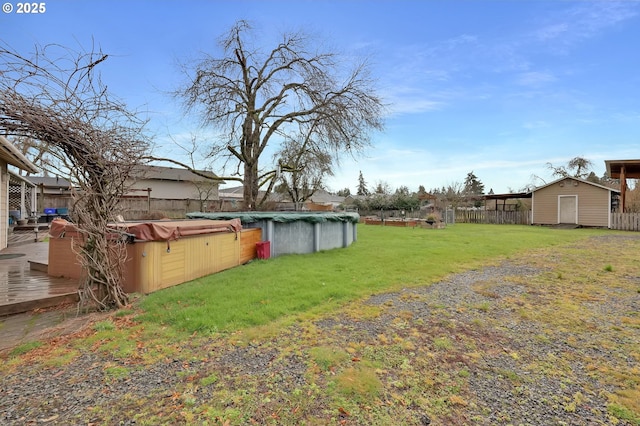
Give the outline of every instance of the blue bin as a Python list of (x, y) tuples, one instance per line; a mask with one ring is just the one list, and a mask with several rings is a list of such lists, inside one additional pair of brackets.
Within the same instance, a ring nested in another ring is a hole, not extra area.
[(57, 208), (56, 211), (58, 215), (68, 215), (68, 208)]
[(56, 210), (58, 209), (52, 208), (45, 208), (44, 210), (44, 214), (48, 215), (52, 215), (56, 214)]

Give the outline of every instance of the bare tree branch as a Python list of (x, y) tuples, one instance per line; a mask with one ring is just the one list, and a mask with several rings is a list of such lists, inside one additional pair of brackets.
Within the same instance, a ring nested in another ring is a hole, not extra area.
[(126, 254), (124, 243), (110, 233), (108, 225), (115, 220), (121, 196), (126, 193), (133, 168), (140, 163), (150, 144), (143, 132), (146, 121), (140, 119), (120, 101), (112, 98), (96, 72), (96, 67), (109, 57), (100, 51), (77, 53), (56, 44), (38, 48), (30, 59), (4, 45), (0, 46), (0, 130), (9, 135), (35, 140), (53, 158), (58, 159), (57, 167), (63, 168), (72, 183), (80, 189), (72, 193), (74, 202), (71, 213), (81, 235), (78, 249), (84, 273), (82, 293), (103, 309), (126, 304), (127, 297), (122, 288), (122, 267)]

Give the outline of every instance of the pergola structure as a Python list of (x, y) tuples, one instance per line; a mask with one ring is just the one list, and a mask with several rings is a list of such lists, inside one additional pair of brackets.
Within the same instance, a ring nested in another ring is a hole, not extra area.
[(613, 179), (619, 179), (621, 187), (620, 190), (620, 204), (621, 212), (625, 212), (626, 202), (627, 179), (640, 179), (640, 159), (635, 159), (631, 160), (605, 160), (607, 175)]
[(506, 204), (507, 200), (516, 199), (521, 199), (532, 198), (532, 192), (527, 192), (513, 193), (499, 194), (495, 194), (491, 193), (483, 196), (482, 197), (485, 201), (490, 200), (496, 200), (495, 209), (497, 212), (499, 204), (498, 201), (503, 200), (502, 206), (502, 210), (505, 211), (506, 209)]

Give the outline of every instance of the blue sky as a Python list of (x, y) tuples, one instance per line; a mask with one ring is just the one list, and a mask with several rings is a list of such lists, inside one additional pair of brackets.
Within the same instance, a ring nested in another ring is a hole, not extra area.
[(179, 104), (166, 94), (183, 80), (177, 64), (198, 56), (198, 52), (219, 53), (215, 40), (240, 18), (251, 21), (267, 40), (285, 31), (305, 29), (334, 51), (370, 59), (384, 101), (390, 105), (384, 132), (372, 134), (372, 146), (358, 159), (344, 158), (335, 176), (327, 181), (329, 189), (356, 188), (360, 170), (370, 187), (382, 181), (394, 188), (404, 185), (415, 191), (422, 184), (428, 189), (462, 182), (470, 171), (497, 194), (531, 185), (533, 174), (551, 180), (546, 163), (561, 164), (578, 155), (593, 160), (596, 174), (603, 175), (605, 159), (640, 159), (640, 1), (487, 1), (483, 0), (417, 1), (268, 1), (117, 1), (47, 1), (45, 14), (28, 15), (14, 13), (0, 13), (0, 39), (25, 55), (37, 44), (56, 43), (78, 49), (90, 49), (93, 43), (111, 56), (102, 69), (102, 78), (112, 92), (133, 107), (148, 111), (157, 154), (184, 159), (172, 140), (185, 141), (193, 131), (204, 141), (213, 130), (200, 128), (195, 120), (184, 116)]

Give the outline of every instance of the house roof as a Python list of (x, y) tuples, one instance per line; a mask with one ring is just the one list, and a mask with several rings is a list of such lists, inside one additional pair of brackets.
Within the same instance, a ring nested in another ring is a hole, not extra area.
[[(196, 174), (186, 169), (182, 169), (165, 167), (144, 165), (136, 167), (132, 175), (139, 179), (177, 181), (202, 182), (211, 180)], [(29, 177), (30, 181), (37, 185), (41, 184), (46, 187), (53, 188), (62, 188), (66, 189), (72, 186), (68, 180), (59, 177), (37, 176)], [(214, 173), (207, 171), (199, 171), (215, 180), (217, 177)]]
[(227, 200), (242, 200), (244, 195), (244, 190), (242, 186), (235, 186), (237, 187), (223, 188), (219, 189), (218, 193), (218, 197), (222, 200), (226, 199)]
[(568, 179), (583, 183), (606, 190), (617, 193), (620, 193), (620, 190), (613, 188), (608, 187), (598, 184), (585, 180), (574, 177), (569, 176), (567, 177), (563, 177), (553, 181), (549, 183), (536, 188), (531, 191), (533, 193), (542, 189), (550, 186), (560, 182), (561, 181)]
[(232, 195), (236, 194), (242, 196), (243, 194), (243, 190), (244, 190), (243, 186), (238, 186), (234, 187), (224, 188), (219, 189), (219, 193), (222, 194)]
[(607, 175), (611, 178), (616, 179), (620, 179), (623, 166), (625, 170), (625, 177), (631, 179), (640, 179), (640, 159), (635, 159), (633, 160), (605, 160)]
[(352, 194), (345, 196), (345, 202), (353, 201), (358, 200), (365, 200), (366, 198), (366, 196), (364, 195)]
[(206, 177), (200, 175), (183, 168), (175, 168), (150, 165), (142, 165), (135, 168), (133, 176), (139, 179), (159, 180), (178, 181), (200, 182), (205, 181), (215, 180), (219, 183), (224, 183), (213, 172), (201, 170), (196, 170), (201, 174), (205, 175)]
[(69, 189), (72, 185), (70, 182), (63, 178), (58, 177), (42, 176), (29, 176), (28, 178), (33, 184), (38, 185), (42, 185), (48, 188), (56, 188)]
[(345, 198), (346, 197), (333, 195), (328, 192), (324, 190), (318, 190), (310, 197), (310, 201), (317, 203), (325, 203), (340, 204), (344, 202)]
[(7, 162), (7, 163), (26, 171), (32, 173), (37, 173), (38, 171), (37, 167), (29, 160), (9, 141), (4, 137), (0, 135), (0, 158)]

